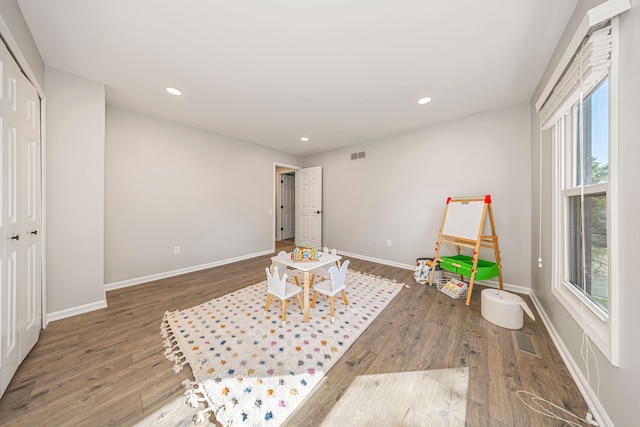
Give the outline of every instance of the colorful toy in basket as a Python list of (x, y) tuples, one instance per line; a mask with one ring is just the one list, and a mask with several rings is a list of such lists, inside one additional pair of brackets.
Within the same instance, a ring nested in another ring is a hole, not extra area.
[(437, 286), (439, 290), (454, 299), (465, 298), (467, 294), (468, 284), (462, 281), (457, 280), (452, 278), (442, 285)]
[(313, 261), (318, 259), (321, 253), (321, 252), (316, 250), (313, 246), (307, 245), (300, 245), (295, 248), (291, 254), (291, 259), (294, 261)]

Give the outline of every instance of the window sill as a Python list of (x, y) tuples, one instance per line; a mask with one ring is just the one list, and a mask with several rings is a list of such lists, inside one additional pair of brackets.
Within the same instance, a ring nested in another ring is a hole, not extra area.
[(611, 333), (609, 316), (599, 307), (582, 295), (569, 284), (560, 283), (553, 287), (553, 294), (572, 317), (597, 347), (609, 361), (612, 361), (611, 352)]

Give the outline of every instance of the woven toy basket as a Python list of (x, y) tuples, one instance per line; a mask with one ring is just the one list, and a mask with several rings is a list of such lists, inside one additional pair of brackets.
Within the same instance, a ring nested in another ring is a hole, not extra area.
[(444, 279), (436, 281), (436, 286), (438, 290), (444, 293), (450, 297), (454, 299), (459, 299), (466, 298), (468, 289), (468, 284), (465, 282), (451, 278), (452, 279)]

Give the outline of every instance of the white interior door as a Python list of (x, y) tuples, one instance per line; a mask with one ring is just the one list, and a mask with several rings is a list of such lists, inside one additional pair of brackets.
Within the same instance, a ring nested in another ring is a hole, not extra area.
[(41, 235), (37, 234), (41, 220), (40, 143), (40, 104), (36, 90), (24, 76), (4, 45), (0, 42), (0, 141), (2, 158), (0, 176), (2, 196), (0, 206), (0, 360), (0, 395), (4, 392), (17, 368), (38, 339), (41, 325), (41, 301), (42, 296), (41, 275)]
[(280, 194), (281, 198), (280, 202), (281, 216), (281, 240), (294, 238), (295, 226), (295, 176), (291, 174), (281, 174), (281, 189)]
[(41, 158), (40, 135), (40, 103), (36, 88), (21, 74), (22, 82), (20, 86), (22, 90), (19, 100), (22, 108), (19, 109), (21, 120), (20, 127), (22, 131), (19, 140), (18, 177), (19, 191), (17, 199), (19, 203), (18, 216), (20, 227), (20, 250), (22, 259), (19, 283), (21, 290), (19, 294), (19, 324), (22, 325), (20, 333), (20, 354), (22, 360), (34, 346), (38, 339), (42, 323), (41, 318), (42, 295), (41, 240), (40, 226), (41, 222)]
[(0, 43), (0, 57), (2, 72), (1, 92), (2, 162), (2, 170), (0, 174), (2, 197), (2, 203), (0, 208), (2, 212), (1, 221), (2, 230), (0, 247), (2, 260), (0, 267), (0, 276), (2, 283), (0, 290), (0, 316), (1, 346), (0, 350), (1, 390), (4, 391), (20, 363), (18, 336), (19, 331), (17, 314), (18, 302), (17, 270), (19, 253), (19, 231), (17, 212), (17, 166), (18, 134), (20, 119), (18, 112), (18, 86), (20, 79), (20, 71), (4, 45)]
[(322, 166), (316, 166), (297, 170), (296, 175), (296, 213), (295, 240), (297, 245), (304, 244), (310, 244), (317, 248), (321, 248), (322, 242)]

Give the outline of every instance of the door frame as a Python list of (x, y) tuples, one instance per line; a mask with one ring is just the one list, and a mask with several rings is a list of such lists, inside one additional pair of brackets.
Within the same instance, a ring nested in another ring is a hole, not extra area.
[(283, 197), (284, 181), (285, 177), (293, 178), (293, 197), (294, 203), (293, 207), (294, 211), (294, 219), (293, 223), (294, 233), (294, 238), (295, 236), (295, 171), (291, 170), (282, 170), (277, 172), (276, 181), (276, 234), (276, 241), (283, 240), (283, 236), (284, 232), (283, 227), (283, 223), (285, 223), (283, 215)]
[[(273, 172), (273, 197), (272, 195), (273, 207), (272, 212), (274, 212), (272, 224), (272, 246), (271, 250), (275, 252), (275, 246), (278, 220), (277, 220), (279, 209), (278, 204), (277, 187), (279, 184), (278, 175), (284, 171), (278, 171), (278, 168), (288, 169), (296, 174), (296, 181), (297, 179), (297, 171), (302, 167), (294, 165), (291, 165), (274, 161)], [(297, 217), (294, 221), (294, 223), (297, 222)], [(294, 227), (298, 226), (296, 224)]]

